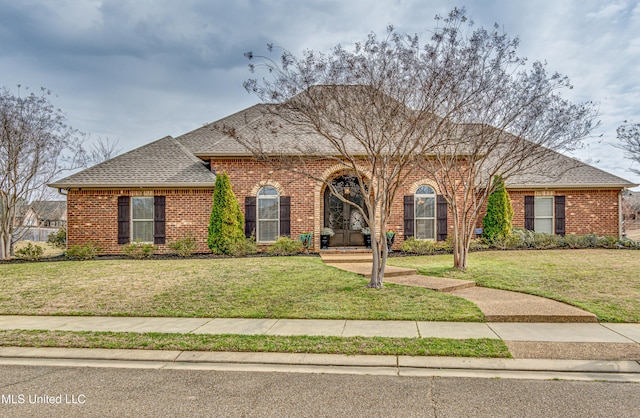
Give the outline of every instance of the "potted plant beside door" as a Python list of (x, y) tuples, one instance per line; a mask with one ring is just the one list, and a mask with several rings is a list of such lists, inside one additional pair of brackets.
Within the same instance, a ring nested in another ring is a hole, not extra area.
[(361, 233), (363, 234), (365, 246), (367, 249), (371, 249), (371, 241), (370, 228), (368, 227), (364, 227), (361, 229)]
[(395, 232), (393, 231), (387, 231), (386, 234), (386, 239), (389, 252), (392, 252), (392, 249), (391, 249), (394, 242), (395, 234)]
[(321, 236), (321, 249), (328, 249), (329, 240), (331, 236), (335, 235), (334, 230), (328, 227), (324, 227), (323, 229), (322, 227), (320, 238)]

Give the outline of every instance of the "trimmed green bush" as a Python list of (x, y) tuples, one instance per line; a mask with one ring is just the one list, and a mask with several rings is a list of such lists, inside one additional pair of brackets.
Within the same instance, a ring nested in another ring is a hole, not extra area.
[(414, 237), (410, 237), (404, 241), (401, 246), (401, 251), (413, 254), (422, 255), (433, 254), (435, 251), (435, 242), (431, 240), (419, 240)]
[(151, 258), (154, 252), (157, 248), (153, 244), (147, 243), (136, 242), (132, 242), (123, 246), (123, 253), (132, 258), (137, 259)]
[(188, 257), (192, 255), (196, 251), (197, 247), (196, 239), (190, 234), (185, 237), (169, 243), (168, 246), (171, 249), (178, 255), (182, 257)]
[(279, 237), (275, 243), (271, 245), (267, 248), (266, 252), (271, 255), (281, 256), (298, 254), (303, 252), (304, 250), (303, 244), (298, 240), (294, 240), (290, 238), (285, 236)]
[(35, 261), (40, 259), (44, 253), (44, 248), (38, 245), (33, 245), (32, 243), (28, 243), (26, 246), (20, 249), (15, 252), (15, 256), (20, 259), (32, 261)]
[(70, 248), (66, 251), (65, 255), (68, 259), (75, 260), (87, 260), (94, 259), (97, 255), (100, 250), (100, 248), (91, 243), (80, 245), (75, 245)]
[(48, 242), (52, 245), (57, 248), (64, 248), (66, 245), (66, 228), (62, 227), (55, 233), (51, 232), (48, 236)]
[(483, 220), (483, 230), (482, 237), (490, 244), (502, 239), (507, 238), (511, 233), (512, 227), (513, 211), (511, 201), (509, 196), (505, 189), (504, 182), (500, 175), (494, 178), (495, 189), (488, 198), (487, 205), (487, 212)]
[(210, 220), (208, 238), (208, 245), (214, 254), (218, 254), (233, 255), (239, 244), (241, 247), (246, 239), (244, 235), (244, 218), (236, 197), (232, 189), (228, 175), (223, 172), (217, 176), (215, 186), (213, 197), (213, 205)]
[(231, 243), (229, 247), (230, 255), (237, 257), (241, 257), (257, 253), (258, 249), (255, 238), (253, 236), (249, 238), (243, 238), (235, 242)]

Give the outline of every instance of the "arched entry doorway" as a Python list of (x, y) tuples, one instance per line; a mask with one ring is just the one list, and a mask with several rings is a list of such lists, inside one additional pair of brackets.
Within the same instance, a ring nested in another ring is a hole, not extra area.
[[(328, 186), (324, 193), (324, 226), (330, 228), (334, 231), (334, 235), (329, 242), (329, 246), (333, 247), (350, 246), (364, 246), (364, 237), (360, 229), (367, 226), (367, 224), (361, 212), (354, 206), (341, 200), (336, 196), (332, 194)], [(348, 175), (344, 175), (333, 179), (332, 184), (337, 193), (349, 201), (364, 206), (362, 189), (361, 190), (356, 177)]]

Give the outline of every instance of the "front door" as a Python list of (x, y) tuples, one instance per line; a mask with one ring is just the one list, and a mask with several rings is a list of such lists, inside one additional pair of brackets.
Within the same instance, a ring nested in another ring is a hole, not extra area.
[[(324, 195), (324, 226), (333, 229), (334, 235), (329, 242), (329, 246), (335, 247), (346, 246), (360, 246), (364, 245), (364, 238), (360, 230), (367, 225), (361, 212), (354, 206), (341, 200), (336, 196), (332, 194), (328, 186)], [(346, 199), (363, 207), (363, 196), (356, 177), (350, 176), (342, 176), (333, 180), (332, 184), (338, 193)]]

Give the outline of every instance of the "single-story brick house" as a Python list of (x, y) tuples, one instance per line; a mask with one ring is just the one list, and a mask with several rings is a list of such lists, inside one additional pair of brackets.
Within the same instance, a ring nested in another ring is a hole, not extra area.
[[(247, 129), (247, 122), (260, 118), (266, 105), (256, 105), (175, 138), (168, 136), (58, 181), (50, 185), (67, 195), (68, 246), (93, 242), (105, 253), (121, 253), (123, 244), (137, 240), (156, 243), (160, 252), (167, 251), (167, 243), (189, 235), (196, 237), (199, 251), (208, 251), (206, 241), (216, 173), (226, 172), (245, 215), (245, 233), (256, 237), (259, 244), (272, 243), (280, 234), (295, 237), (304, 232), (314, 232), (314, 250), (320, 250), (319, 233), (324, 226), (335, 230), (329, 246), (358, 246), (364, 244), (361, 229), (364, 225), (361, 215), (329, 193), (324, 183), (294, 170), (277, 170), (271, 163), (257, 159), (243, 146), (220, 131), (219, 126)], [(559, 234), (578, 234), (621, 235), (620, 201), (622, 191), (635, 185), (623, 179), (558, 153), (556, 162), (572, 168), (553, 180), (543, 176), (523, 176), (509, 180), (506, 185), (514, 207), (513, 225), (538, 231)], [(402, 185), (401, 198), (395, 202), (388, 228), (397, 232), (396, 246), (410, 235), (420, 239), (445, 240), (453, 224), (445, 202), (439, 198), (437, 184), (417, 170)], [(334, 159), (309, 158), (304, 169), (315, 177), (333, 183), (351, 199), (358, 199), (361, 192), (350, 181), (349, 173)], [(294, 150), (299, 136), (283, 135), (264, 129), (252, 133), (275, 151)], [(308, 142), (321, 141), (310, 136)]]

